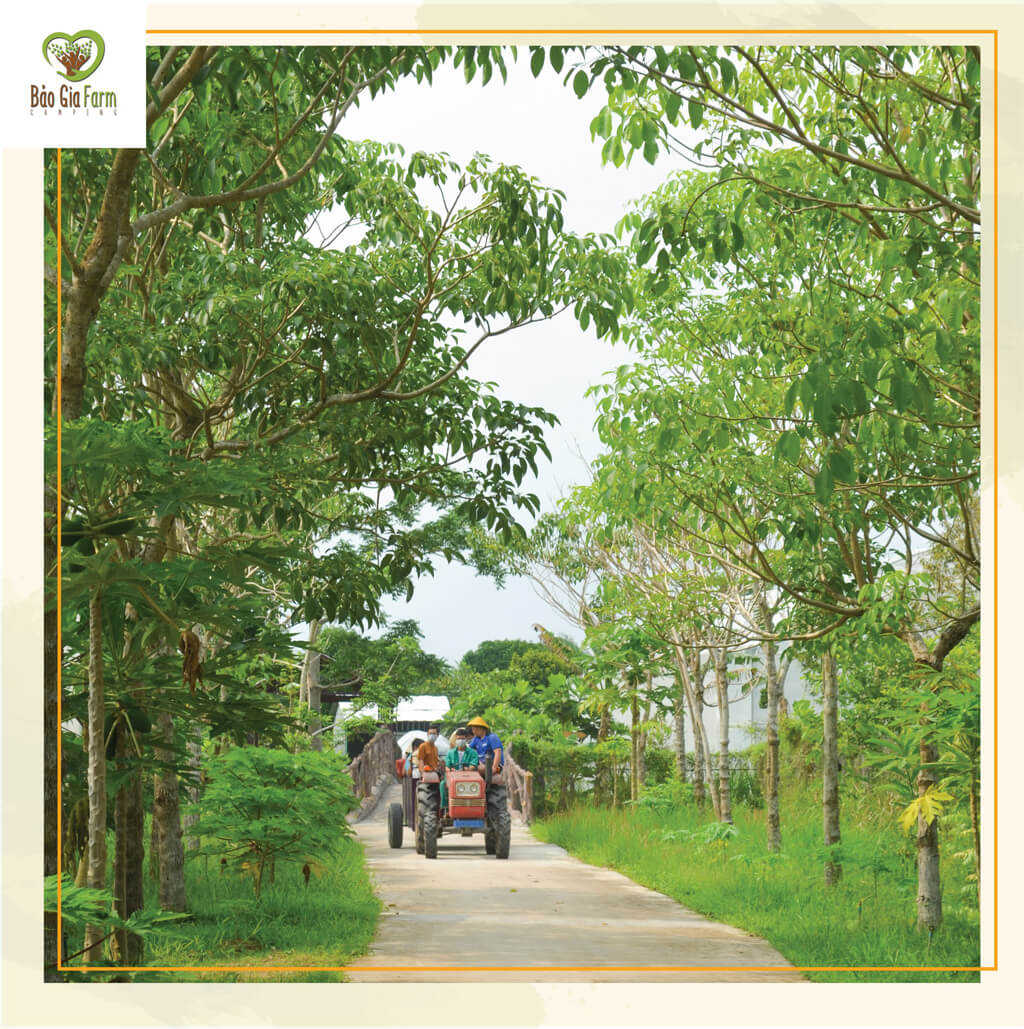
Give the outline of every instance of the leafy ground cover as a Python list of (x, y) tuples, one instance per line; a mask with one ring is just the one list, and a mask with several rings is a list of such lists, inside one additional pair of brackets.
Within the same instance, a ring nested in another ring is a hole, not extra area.
[[(806, 971), (809, 979), (824, 982), (979, 982), (977, 971), (950, 971), (945, 968), (979, 966), (979, 923), (968, 828), (953, 816), (943, 826), (944, 923), (933, 935), (916, 931), (914, 838), (900, 836), (892, 804), (866, 792), (846, 798), (842, 843), (829, 854), (844, 867), (841, 883), (828, 889), (824, 886), (820, 794), (812, 785), (800, 783), (789, 788), (781, 797), (782, 852), (768, 853), (763, 811), (739, 807), (734, 812), (735, 836), (680, 799), (682, 793), (669, 785), (649, 791), (644, 802), (630, 810), (580, 807), (534, 824), (533, 831), (542, 840), (559, 845), (587, 863), (608, 867), (703, 914), (762, 936), (796, 966), (856, 967), (856, 971)], [(880, 966), (900, 966), (901, 971), (874, 971)]]
[[(312, 870), (307, 886), (299, 865), (278, 865), (272, 882), (265, 877), (259, 901), (255, 899), (251, 878), (231, 870), (220, 871), (219, 861), (198, 857), (186, 862), (186, 887), (192, 918), (165, 926), (147, 940), (144, 961), (154, 968), (187, 968), (191, 971), (142, 971), (129, 974), (134, 982), (344, 982), (345, 973), (329, 971), (274, 971), (275, 966), (314, 966), (320, 969), (343, 966), (367, 951), (375, 931), (380, 905), (370, 885), (362, 849), (354, 839), (342, 839), (331, 862)], [(146, 907), (156, 907), (156, 884), (146, 876)], [(69, 951), (78, 950), (73, 939)], [(222, 966), (237, 966), (223, 971)]]

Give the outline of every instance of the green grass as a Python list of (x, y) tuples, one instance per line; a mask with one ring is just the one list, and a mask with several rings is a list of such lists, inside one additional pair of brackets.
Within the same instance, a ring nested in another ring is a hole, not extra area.
[[(342, 966), (366, 952), (376, 929), (380, 906), (369, 883), (362, 847), (353, 839), (342, 839), (337, 855), (305, 886), (300, 864), (278, 863), (273, 883), (265, 875), (260, 899), (256, 901), (250, 877), (227, 870), (222, 874), (216, 859), (186, 858), (186, 895), (192, 919), (170, 925), (146, 940), (144, 962), (148, 966), (187, 967), (193, 971), (142, 971), (129, 974), (134, 982), (344, 982), (344, 972), (273, 972), (273, 966)], [(156, 885), (146, 874), (146, 907), (156, 907)], [(242, 971), (203, 971), (204, 967), (221, 965), (250, 966)], [(72, 953), (82, 945), (70, 940)]]
[[(710, 821), (692, 806), (675, 806), (665, 814), (641, 807), (624, 811), (582, 807), (534, 824), (537, 837), (561, 846), (588, 863), (611, 868), (706, 915), (762, 936), (796, 966), (928, 966), (976, 966), (980, 964), (978, 909), (965, 827), (952, 817), (941, 829), (944, 924), (932, 937), (916, 929), (914, 839), (899, 834), (894, 809), (887, 799), (865, 794), (844, 798), (842, 840), (837, 856), (843, 866), (842, 881), (829, 889), (824, 885), (820, 790), (804, 785), (789, 790), (781, 799), (782, 853), (767, 852), (764, 812), (742, 808), (733, 811), (737, 837), (724, 842), (703, 843), (696, 839), (662, 840), (667, 830), (697, 831)], [(978, 971), (805, 971), (809, 979), (825, 982), (979, 982)]]

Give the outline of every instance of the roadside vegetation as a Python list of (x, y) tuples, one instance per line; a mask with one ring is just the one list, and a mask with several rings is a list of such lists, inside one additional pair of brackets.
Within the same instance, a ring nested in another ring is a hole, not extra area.
[[(644, 718), (636, 735), (620, 710), (598, 727), (571, 693), (579, 678), (561, 673), (588, 654), (567, 640), (548, 636), (548, 646), (519, 641), (520, 652), (547, 650), (563, 669), (541, 684), (514, 674), (507, 655), (484, 673), (473, 671), (474, 655), (492, 649), (492, 642), (467, 655), (448, 680), (454, 711), (481, 710), (502, 730), (514, 759), (533, 772), (534, 834), (592, 864), (609, 867), (704, 914), (764, 937), (795, 965), (808, 967), (811, 980), (833, 982), (978, 982), (979, 948), (979, 852), (976, 834), (976, 755), (980, 742), (977, 682), (978, 637), (975, 631), (948, 664), (942, 689), (908, 691), (898, 675), (908, 673), (900, 650), (886, 647), (863, 652), (860, 664), (846, 663), (837, 729), (838, 793), (842, 838), (828, 841), (822, 792), (823, 732), (820, 679), (803, 670), (811, 697), (788, 703), (778, 722), (777, 808), (770, 818), (771, 754), (766, 741), (727, 755), (729, 819), (721, 819), (710, 799), (713, 789), (723, 801), (718, 754), (707, 780), (700, 777), (701, 760), (666, 728), (673, 686), (663, 679), (651, 701), (642, 690)], [(930, 703), (945, 711), (936, 771), (942, 824), (942, 926), (923, 930), (917, 924), (916, 782), (919, 738)], [(740, 663), (730, 673), (730, 696), (739, 701), (764, 688), (762, 678)], [(638, 759), (644, 777), (638, 785), (632, 771)], [(684, 722), (684, 738), (693, 741), (692, 728)], [(764, 728), (743, 727), (763, 738)]]
[[(147, 965), (194, 967), (194, 972), (136, 973), (134, 981), (340, 982), (345, 980), (345, 973), (314, 970), (342, 967), (366, 952), (376, 929), (380, 906), (369, 881), (362, 850), (356, 840), (341, 839), (331, 859), (315, 866), (307, 883), (300, 865), (289, 865), (277, 871), (273, 882), (265, 883), (258, 902), (254, 900), (252, 885), (248, 878), (221, 872), (218, 860), (201, 858), (191, 863), (185, 877), (194, 917), (161, 933), (147, 953)], [(203, 972), (206, 965), (248, 966), (248, 970)], [(273, 965), (306, 967), (315, 971), (273, 972)]]
[[(645, 789), (636, 808), (612, 809), (580, 805), (534, 824), (534, 834), (589, 863), (613, 869), (705, 915), (764, 937), (795, 966), (844, 966), (850, 971), (807, 970), (805, 976), (819, 982), (978, 982), (979, 972), (921, 971), (938, 966), (978, 967), (978, 915), (969, 828), (964, 812), (954, 812), (945, 822), (947, 835), (942, 868), (946, 904), (943, 929), (935, 935), (917, 930), (914, 897), (916, 874), (913, 841), (896, 826), (897, 804), (863, 787), (844, 791), (843, 843), (830, 857), (842, 863), (843, 876), (835, 886), (826, 887), (820, 871), (827, 854), (821, 840), (820, 787), (805, 781), (782, 789), (779, 807), (787, 828), (783, 849), (768, 851), (764, 808), (737, 804), (731, 827), (712, 821), (693, 804), (691, 791), (676, 780)], [(910, 967), (909, 971), (869, 971), (878, 966)]]
[[(172, 921), (160, 913), (157, 886), (147, 875), (145, 886), (145, 904), (136, 917), (139, 924), (152, 927), (145, 935), (145, 964), (154, 968), (126, 973), (111, 965), (83, 979), (100, 982), (128, 977), (134, 982), (341, 982), (345, 973), (324, 970), (341, 967), (366, 952), (375, 931), (381, 905), (372, 891), (360, 845), (349, 837), (338, 840), (330, 861), (314, 865), (307, 880), (300, 865), (288, 865), (265, 882), (259, 900), (255, 899), (252, 880), (206, 855), (188, 862), (184, 874), (191, 912)], [(76, 890), (72, 886), (66, 893), (64, 909), (70, 955), (82, 947), (84, 923), (74, 919)], [(274, 966), (302, 967), (315, 970), (274, 972)]]

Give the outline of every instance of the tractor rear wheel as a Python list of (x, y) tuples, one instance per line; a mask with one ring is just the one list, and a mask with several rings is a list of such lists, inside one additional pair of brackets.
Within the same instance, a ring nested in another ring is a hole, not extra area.
[(418, 820), (421, 827), (421, 834), (424, 854), (429, 860), (437, 857), (438, 813), (439, 794), (437, 790), (421, 786), (419, 793)]
[(494, 853), (497, 859), (508, 859), (510, 849), (511, 820), (507, 805), (507, 795), (504, 787), (492, 787), (487, 796), (487, 812), (489, 825), (493, 826), (494, 840)]
[(485, 853), (492, 856), (495, 852), (496, 844), (496, 835), (494, 830), (490, 828), (485, 831), (484, 839), (485, 847)]
[(423, 832), (424, 854), (429, 860), (437, 857), (437, 830), (438, 826), (436, 809), (430, 808), (425, 812), (423, 823)]
[(426, 796), (424, 791), (417, 787), (416, 792), (416, 817), (415, 834), (416, 850), (418, 854), (424, 854), (424, 846), (423, 827), (426, 810)]
[(388, 838), (389, 846), (393, 849), (397, 849), (401, 847), (403, 834), (403, 809), (401, 803), (392, 803), (389, 807), (387, 816), (388, 828)]

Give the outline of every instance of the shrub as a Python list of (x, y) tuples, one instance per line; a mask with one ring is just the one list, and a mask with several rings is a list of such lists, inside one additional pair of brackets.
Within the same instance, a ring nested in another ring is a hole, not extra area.
[(193, 830), (202, 838), (201, 849), (191, 854), (214, 854), (232, 861), (238, 870), (252, 874), (255, 897), (260, 897), (264, 872), (278, 860), (319, 865), (336, 850), (340, 839), (352, 832), (344, 816), (358, 805), (342, 758), (330, 751), (298, 753), (249, 746), (234, 748), (209, 761), (207, 785), (199, 809), (200, 820)]
[[(676, 778), (672, 778), (663, 783), (642, 788), (639, 798), (634, 806), (641, 809), (664, 815), (670, 814), (689, 804), (692, 804), (692, 787)], [(634, 804), (631, 800), (626, 804)]]
[(675, 768), (675, 755), (672, 750), (659, 747), (649, 747), (645, 750), (646, 784), (653, 785), (667, 782), (673, 775)]

